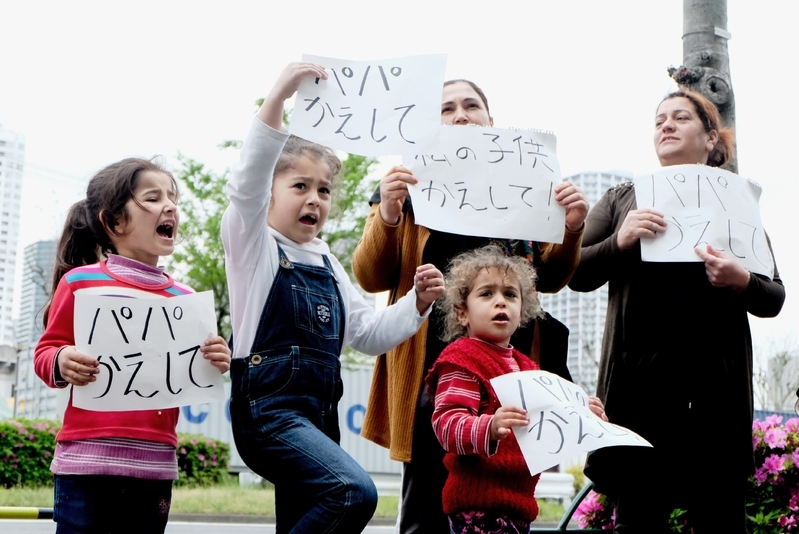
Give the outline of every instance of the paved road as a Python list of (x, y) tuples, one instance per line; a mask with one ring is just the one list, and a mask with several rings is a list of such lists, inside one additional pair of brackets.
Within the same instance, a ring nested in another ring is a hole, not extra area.
[[(275, 526), (266, 524), (217, 523), (183, 522), (170, 522), (167, 527), (166, 534), (275, 534)], [(0, 520), (0, 531), (4, 534), (53, 534), (55, 530), (55, 524), (49, 520)], [(388, 534), (394, 531), (392, 526), (368, 526), (363, 534)]]

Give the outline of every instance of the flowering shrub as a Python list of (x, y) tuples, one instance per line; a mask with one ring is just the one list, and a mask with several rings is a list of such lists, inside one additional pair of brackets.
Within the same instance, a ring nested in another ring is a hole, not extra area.
[(14, 486), (38, 486), (52, 484), (53, 476), (49, 468), (55, 448), (55, 438), (61, 424), (56, 421), (12, 419), (0, 422), (0, 486), (8, 488)]
[[(754, 420), (752, 440), (756, 467), (754, 476), (750, 477), (746, 506), (749, 529), (755, 534), (799, 533), (799, 418), (792, 418), (783, 425), (781, 416), (771, 415), (764, 421)], [(575, 511), (575, 516), (581, 528), (613, 529), (613, 507), (605, 496), (591, 491)], [(690, 528), (687, 511), (676, 509), (671, 514), (670, 522), (673, 532), (690, 533)]]
[(792, 418), (782, 425), (782, 417), (772, 414), (763, 421), (754, 421), (752, 442), (755, 455), (756, 472), (750, 479), (750, 486), (747, 501), (747, 514), (753, 534), (760, 534), (782, 532), (799, 532), (799, 418)]
[(179, 434), (177, 454), (178, 461), (179, 479), (175, 484), (179, 486), (206, 486), (225, 481), (229, 478), (228, 469), (228, 464), (230, 456), (230, 448), (228, 444), (205, 436), (192, 434)]
[(592, 490), (586, 496), (579, 505), (574, 514), (574, 518), (578, 520), (580, 528), (589, 528), (607, 530), (612, 530), (615, 523), (615, 510), (607, 497)]

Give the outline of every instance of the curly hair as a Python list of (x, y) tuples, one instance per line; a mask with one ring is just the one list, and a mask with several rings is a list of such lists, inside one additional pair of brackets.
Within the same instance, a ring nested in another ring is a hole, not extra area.
[(446, 291), (440, 305), (446, 314), (443, 341), (451, 341), (467, 334), (467, 330), (459, 321), (458, 313), (467, 309), (467, 297), (473, 288), (475, 280), (482, 270), (496, 269), (506, 277), (513, 274), (519, 282), (522, 305), (520, 327), (525, 325), (531, 320), (542, 316), (542, 310), (535, 290), (536, 272), (533, 266), (524, 258), (517, 256), (508, 256), (503, 249), (496, 245), (489, 245), (484, 247), (465, 252), (452, 259), (445, 278)]

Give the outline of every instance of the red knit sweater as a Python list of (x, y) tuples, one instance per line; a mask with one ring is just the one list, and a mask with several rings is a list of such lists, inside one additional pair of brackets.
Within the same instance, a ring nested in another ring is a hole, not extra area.
[[(492, 511), (531, 521), (538, 516), (538, 506), (533, 494), (540, 475), (531, 476), (514, 435), (512, 433), (498, 445), (496, 454), (489, 456), (474, 454), (460, 455), (455, 452), (447, 452), (444, 461), (449, 473), (442, 495), (443, 509), (446, 514), (471, 511)], [(431, 395), (436, 395), (439, 378), (443, 369), (455, 367), (474, 376), (480, 384), (481, 398), (488, 398), (488, 406), (483, 413), (476, 413), (475, 419), (485, 414), (493, 415), (500, 405), (490, 383), (491, 378), (512, 372), (510, 365), (505, 361), (501, 348), (475, 339), (461, 338), (448, 346), (440, 355), (426, 379)], [(539, 369), (536, 363), (518, 351), (513, 350), (513, 357), (521, 371)]]

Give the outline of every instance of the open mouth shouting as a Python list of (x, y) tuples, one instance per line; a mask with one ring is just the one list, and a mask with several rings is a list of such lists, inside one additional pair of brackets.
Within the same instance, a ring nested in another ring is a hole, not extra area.
[(175, 230), (175, 225), (174, 221), (165, 221), (156, 228), (156, 233), (160, 236), (171, 240), (174, 236)]
[(506, 313), (502, 312), (497, 314), (492, 318), (492, 321), (497, 322), (507, 322), (509, 321), (509, 317)]
[(312, 214), (306, 214), (301, 217), (300, 220), (301, 223), (306, 225), (311, 226), (315, 225), (317, 222), (317, 216)]

